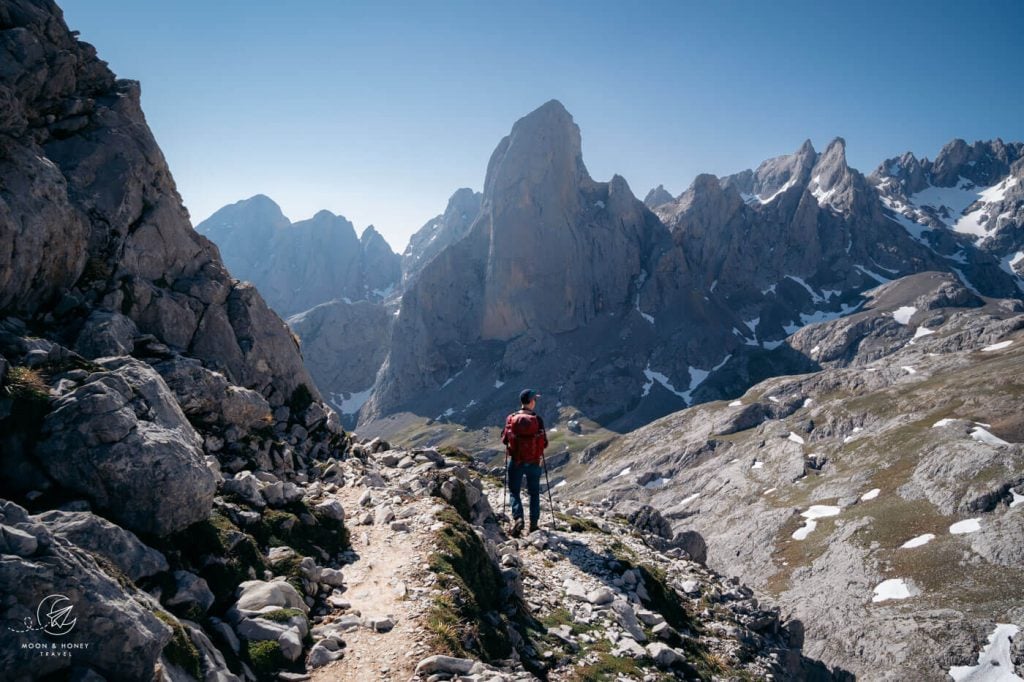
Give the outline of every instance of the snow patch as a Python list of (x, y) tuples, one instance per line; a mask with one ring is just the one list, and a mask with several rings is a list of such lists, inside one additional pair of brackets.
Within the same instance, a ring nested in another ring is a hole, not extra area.
[(880, 489), (875, 488), (861, 495), (861, 501), (868, 501), (877, 498), (880, 493)]
[(798, 178), (794, 175), (777, 191), (767, 198), (764, 198), (758, 194), (756, 197), (760, 202), (762, 204), (767, 204), (771, 202), (787, 190), (794, 186)]
[(805, 520), (805, 525), (796, 530), (791, 537), (796, 540), (805, 540), (809, 535), (817, 526), (817, 522), (812, 519)]
[(954, 418), (943, 418), (933, 424), (932, 428), (937, 428), (946, 426), (952, 423), (957, 420)]
[(499, 379), (500, 380), (495, 380), (494, 387), (496, 389), (500, 389), (505, 383), (505, 382)]
[(874, 588), (874, 595), (871, 602), (880, 602), (895, 599), (905, 599), (918, 594), (917, 590), (910, 585), (902, 578), (885, 580)]
[(972, 439), (990, 445), (1011, 445), (1006, 441), (999, 438), (980, 426), (974, 428), (970, 433)]
[(903, 306), (893, 311), (893, 318), (899, 323), (903, 325), (908, 325), (911, 318), (917, 311), (917, 308), (913, 306)]
[(671, 383), (667, 376), (650, 368), (649, 363), (643, 372), (647, 380), (642, 389), (642, 396), (647, 396), (656, 381), (669, 391), (681, 398), (689, 403), (686, 392), (678, 391)]
[(949, 532), (954, 535), (967, 534), (979, 531), (981, 527), (980, 522), (980, 518), (972, 518), (952, 524), (949, 528)]
[(696, 499), (701, 494), (698, 492), (690, 495), (682, 500), (679, 504), (679, 506), (683, 506)]
[(730, 402), (728, 406), (731, 407), (735, 407), (742, 406), (743, 404), (741, 400), (735, 400), (731, 402)]
[(1024, 496), (1013, 489), (1011, 489), (1012, 500), (1009, 506), (1013, 508), (1018, 506), (1024, 504)]
[(631, 473), (631, 467), (626, 467), (617, 474), (616, 477), (622, 477), (627, 475)]
[(925, 336), (934, 334), (935, 331), (922, 326), (921, 326), (916, 329), (913, 339), (917, 339)]
[(991, 352), (1000, 350), (1008, 347), (1014, 342), (1011, 340), (1008, 340), (1000, 342), (985, 347), (980, 350), (983, 352)]
[(839, 515), (841, 509), (839, 506), (829, 505), (813, 505), (800, 515), (810, 519), (816, 519), (830, 517)]
[(901, 369), (912, 375), (917, 373), (917, 371), (914, 367), (910, 366), (902, 366)]
[(373, 390), (373, 386), (363, 391), (351, 393), (331, 393), (329, 402), (342, 414), (349, 415), (356, 414), (368, 400)]
[(753, 469), (759, 469), (763, 468), (764, 464), (764, 462), (760, 461), (754, 461), (751, 467)]
[(794, 432), (789, 432), (788, 440), (802, 445), (805, 444), (805, 439)]
[(891, 282), (891, 278), (887, 278), (859, 264), (853, 266), (863, 274), (875, 280), (881, 284), (885, 284)]
[(937, 537), (933, 534), (927, 533), (911, 539), (904, 543), (900, 548), (916, 548), (924, 545)]
[(651, 481), (650, 481), (642, 486), (646, 489), (654, 489), (663, 487), (673, 479), (670, 477), (660, 477)]

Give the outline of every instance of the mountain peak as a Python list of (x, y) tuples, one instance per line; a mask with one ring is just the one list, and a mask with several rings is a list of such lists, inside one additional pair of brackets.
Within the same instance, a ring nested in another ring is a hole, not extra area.
[(650, 209), (658, 208), (657, 207), (674, 201), (674, 198), (660, 183), (657, 187), (650, 190), (644, 200), (644, 204)]
[(569, 182), (574, 188), (590, 179), (582, 160), (580, 130), (567, 110), (556, 100), (551, 100), (515, 122), (511, 131), (497, 146), (489, 163), (485, 183), (484, 197), (493, 197), (518, 185), (523, 189), (530, 188), (541, 191), (543, 185), (553, 182), (563, 184)]

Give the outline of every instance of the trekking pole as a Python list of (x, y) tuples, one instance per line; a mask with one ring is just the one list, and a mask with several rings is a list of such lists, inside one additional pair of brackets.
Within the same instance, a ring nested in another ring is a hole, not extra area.
[(542, 460), (549, 501), (550, 512), (552, 517), (552, 529), (555, 530), (557, 523), (555, 517), (555, 513), (549, 478), (546, 463), (546, 457), (542, 455), (541, 460)]
[(503, 467), (503, 478), (502, 501), (502, 515), (505, 515), (507, 496), (506, 491), (508, 476), (508, 449), (506, 449)]

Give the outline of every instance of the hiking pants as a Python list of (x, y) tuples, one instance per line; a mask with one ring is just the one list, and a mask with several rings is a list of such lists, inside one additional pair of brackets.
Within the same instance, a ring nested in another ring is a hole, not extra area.
[(518, 464), (510, 460), (508, 468), (508, 485), (511, 501), (512, 515), (514, 519), (522, 519), (524, 514), (521, 497), (522, 479), (525, 474), (530, 502), (530, 523), (536, 525), (540, 517), (540, 483), (543, 472), (542, 466), (538, 463), (524, 463)]

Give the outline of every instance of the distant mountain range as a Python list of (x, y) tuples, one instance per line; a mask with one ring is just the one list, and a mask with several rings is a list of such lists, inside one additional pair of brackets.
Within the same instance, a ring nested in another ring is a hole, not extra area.
[[(307, 364), (324, 392), (352, 424), (357, 411), (363, 424), (400, 411), (473, 426), (494, 423), (520, 384), (544, 386), (553, 399), (545, 403), (552, 412), (577, 410), (609, 428), (624, 431), (688, 405), (738, 394), (765, 377), (806, 369), (809, 360), (783, 343), (790, 334), (810, 323), (835, 318), (859, 309), (865, 289), (920, 271), (949, 271), (975, 293), (1001, 297), (1020, 296), (1024, 288), (1024, 144), (952, 141), (932, 161), (907, 154), (885, 161), (869, 177), (848, 166), (842, 137), (818, 153), (808, 140), (795, 152), (725, 178), (702, 174), (677, 198), (658, 186), (641, 203), (619, 175), (604, 184), (591, 179), (582, 158), (580, 131), (560, 102), (550, 101), (516, 123), (491, 156), (482, 195), (463, 188), (453, 195), (445, 212), (423, 225), (399, 259), (371, 228), (358, 240), (350, 223), (326, 212), (291, 226), (271, 200), (258, 196), (223, 209), (196, 228), (219, 244), (232, 273), (254, 281), (303, 339)], [(373, 351), (347, 352), (349, 342)]]
[(196, 231), (216, 242), (233, 276), (255, 283), (271, 305), (282, 317), (298, 313), (331, 299), (382, 300), (392, 293), (401, 280), (401, 260), (371, 224), (359, 238), (351, 222), (328, 211), (319, 211), (313, 218), (292, 224), (285, 216), (277, 204), (265, 195), (258, 195), (224, 207), (196, 226)]

